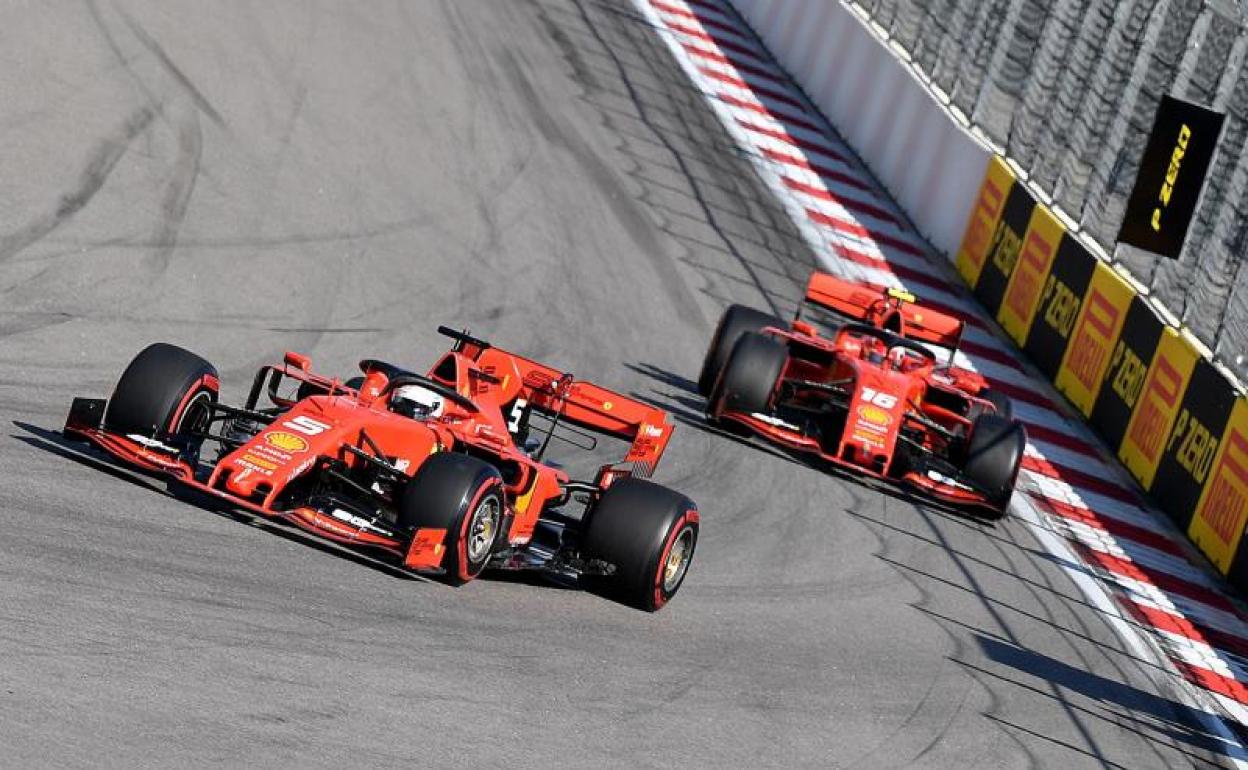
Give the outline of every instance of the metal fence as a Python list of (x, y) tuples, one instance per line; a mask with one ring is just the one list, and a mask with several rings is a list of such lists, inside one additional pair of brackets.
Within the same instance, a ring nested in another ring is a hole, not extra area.
[[(914, 62), (968, 119), (996, 142), (1068, 214), (1243, 379), (1248, 378), (1248, 270), (1244, 270), (1248, 205), (1248, 69), (1242, 64), (1248, 43), (1247, 15), (1233, 0), (859, 0), (855, 3), (909, 52)], [(1165, 93), (1228, 113), (1223, 134), (1180, 260), (1157, 258), (1126, 246), (1113, 251), (1117, 232), (1158, 103)]]

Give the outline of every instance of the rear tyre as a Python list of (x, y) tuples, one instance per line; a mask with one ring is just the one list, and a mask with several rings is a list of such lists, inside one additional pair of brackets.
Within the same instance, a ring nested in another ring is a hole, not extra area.
[(729, 307), (721, 317), (708, 348), (697, 383), (698, 392), (705, 397), (710, 396), (721, 371), (727, 362), (738, 339), (745, 333), (758, 331), (768, 326), (783, 327), (785, 322), (775, 316), (738, 304)]
[[(1000, 417), (1009, 420), (1013, 419), (1013, 408), (1011, 399), (1005, 394), (990, 388), (986, 388), (979, 392), (978, 397), (987, 401), (995, 407), (995, 414)], [(990, 413), (978, 405), (973, 405), (968, 417), (973, 420), (979, 416)]]
[(108, 403), (104, 424), (109, 431), (126, 435), (135, 434), (164, 440), (184, 437), (189, 433), (206, 430), (210, 414), (206, 403), (218, 401), (219, 383), (217, 370), (206, 360), (182, 348), (164, 343), (154, 343), (139, 353), (126, 368), (118, 382)]
[(590, 580), (600, 591), (636, 608), (653, 612), (665, 605), (677, 592), (683, 583), (695, 551), (699, 532), (699, 519), (696, 507), (687, 497), (650, 481), (634, 478), (624, 478), (615, 482), (605, 491), (589, 513), (581, 552), (585, 558), (601, 560), (614, 566), (614, 572), (607, 576)]
[(1021, 423), (994, 415), (985, 414), (976, 418), (973, 424), (964, 471), (965, 476), (986, 493), (990, 505), (997, 511), (997, 517), (1004, 516), (1014, 489), (1026, 442), (1026, 433)]
[(772, 393), (788, 360), (788, 351), (785, 345), (774, 338), (750, 331), (739, 338), (713, 390), (710, 401), (713, 413), (717, 416), (724, 411), (735, 411), (749, 414), (768, 411)]
[(458, 586), (477, 577), (488, 563), (504, 523), (505, 507), (502, 478), (498, 470), (482, 460), (457, 453), (437, 453), (427, 459), (408, 483), (400, 500), (397, 525), (414, 533), (420, 529), (444, 529), (446, 533), (443, 543), (446, 549), (442, 564), (447, 582)]

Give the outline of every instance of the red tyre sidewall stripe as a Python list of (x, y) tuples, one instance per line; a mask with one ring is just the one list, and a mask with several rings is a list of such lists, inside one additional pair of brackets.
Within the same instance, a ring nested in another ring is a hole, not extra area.
[(483, 497), (496, 487), (501, 487), (501, 480), (492, 477), (489, 482), (481, 486), (464, 511), (456, 548), (458, 557), (457, 574), (460, 580), (467, 582), (475, 578), (480, 572), (473, 574), (468, 572), (469, 565), (466, 547), (466, 537), (469, 526), (472, 520), (472, 515)]
[(165, 428), (166, 432), (172, 433), (182, 417), (183, 412), (194, 397), (203, 389), (215, 395), (219, 390), (219, 382), (217, 378), (211, 375), (204, 375), (189, 388), (179, 403)]
[(694, 528), (694, 541), (690, 548), (696, 547), (696, 537), (699, 526), (700, 516), (696, 510), (690, 509), (671, 527), (658, 562), (655, 574), (654, 589), (655, 609), (662, 607), (667, 601), (669, 597), (664, 596), (663, 589), (663, 580), (666, 564), (675, 541), (687, 525)]

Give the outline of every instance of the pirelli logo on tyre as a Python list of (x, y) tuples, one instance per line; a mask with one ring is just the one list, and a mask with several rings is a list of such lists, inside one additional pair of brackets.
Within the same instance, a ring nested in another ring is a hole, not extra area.
[(978, 281), (1003, 212), (1006, 200), (1016, 181), (1012, 172), (1001, 157), (994, 155), (989, 161), (979, 195), (971, 212), (962, 243), (957, 256), (956, 263), (959, 272), (968, 285), (974, 288)]
[(1038, 204), (1034, 209), (1027, 228), (1013, 273), (1008, 283), (997, 317), (1005, 331), (1020, 345), (1025, 343), (1044, 289), (1044, 285), (1065, 232), (1064, 228), (1048, 208)]
[(1090, 422), (1111, 448), (1120, 446), (1135, 406), (1140, 396), (1165, 325), (1145, 299), (1137, 295), (1131, 300), (1122, 329), (1109, 360), (1109, 364), (1090, 416)]
[(1193, 343), (1172, 328), (1166, 328), (1163, 332), (1143, 387), (1119, 450), (1119, 456), (1127, 467), (1146, 489), (1151, 490), (1163, 450), (1168, 440), (1197, 360), (1200, 356)]
[(1050, 270), (1044, 281), (1039, 303), (1023, 348), (1030, 358), (1051, 381), (1057, 375), (1081, 309), (1084, 297), (1098, 263), (1095, 257), (1067, 233), (1062, 239)]
[(1188, 530), (1189, 536), (1214, 564), (1225, 574), (1233, 570), (1237, 573), (1244, 573), (1248, 559), (1242, 555), (1236, 558), (1248, 513), (1248, 402), (1239, 398), (1235, 403), (1228, 424), (1220, 441)]
[(1127, 282), (1105, 263), (1098, 263), (1095, 268), (1071, 337), (1055, 380), (1058, 389), (1086, 416), (1090, 415), (1135, 292)]
[(1231, 385), (1208, 360), (1202, 358), (1197, 361), (1164, 449), (1152, 487), (1153, 497), (1173, 519), (1186, 528), (1193, 515), (1215, 459), (1221, 437), (1226, 430), (1237, 396)]

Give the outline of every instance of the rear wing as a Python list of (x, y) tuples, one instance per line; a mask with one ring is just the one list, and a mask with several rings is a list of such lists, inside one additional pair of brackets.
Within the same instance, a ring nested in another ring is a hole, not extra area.
[[(632, 463), (634, 475), (645, 477), (652, 475), (667, 446), (674, 428), (665, 411), (590, 382), (574, 379), (572, 375), (496, 347), (473, 350), (473, 346), (466, 346), (462, 352), (472, 357), (493, 378), (497, 378), (509, 398), (524, 399), (532, 407), (584, 428), (630, 441), (630, 449), (621, 462)], [(509, 380), (518, 377), (519, 386)]]
[[(935, 345), (956, 351), (959, 346), (965, 325), (963, 321), (951, 315), (912, 304), (916, 300), (912, 294), (896, 289), (882, 290), (862, 284), (850, 282), (825, 273), (814, 272), (809, 280), (803, 302), (817, 306), (849, 319), (892, 331), (906, 338)], [(799, 304), (798, 321), (803, 308)]]

